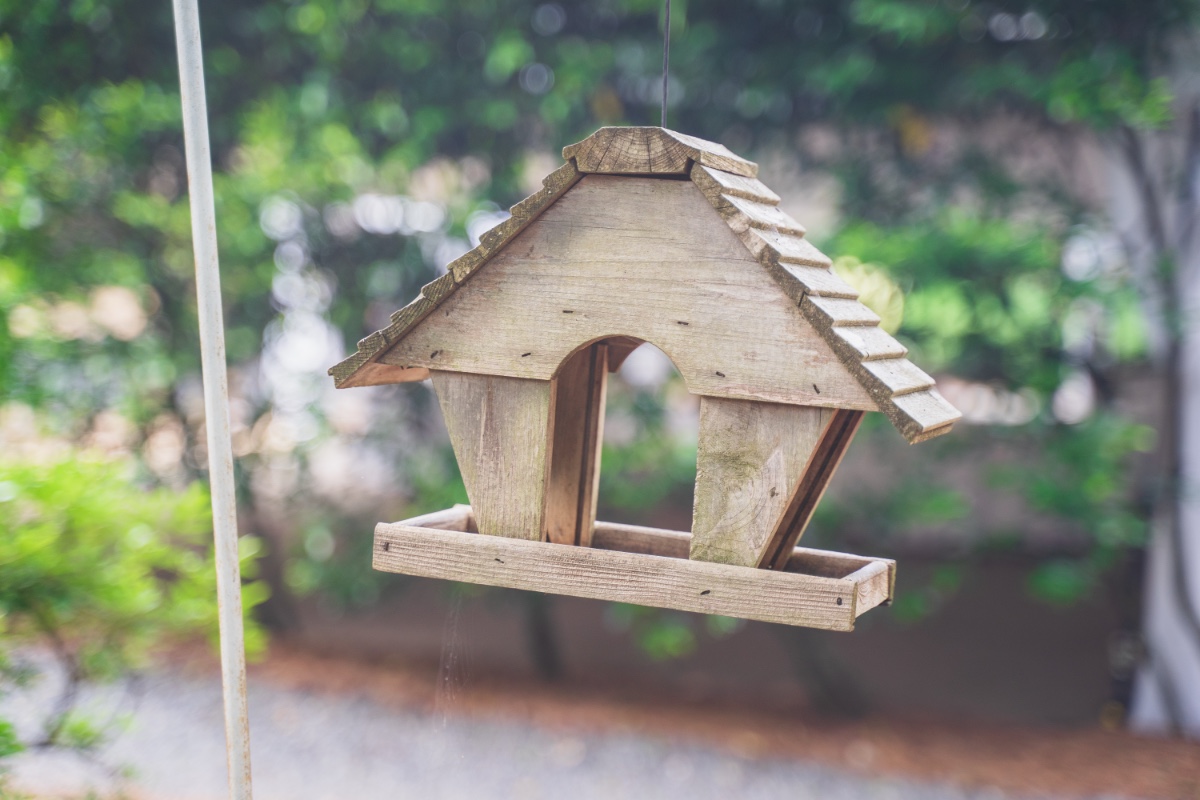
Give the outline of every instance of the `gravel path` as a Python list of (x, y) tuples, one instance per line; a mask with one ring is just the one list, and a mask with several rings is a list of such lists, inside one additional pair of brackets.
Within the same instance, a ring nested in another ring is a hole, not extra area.
[[(589, 800), (644, 798), (703, 800), (709, 798), (859, 800), (867, 798), (938, 800), (1012, 797), (994, 790), (968, 791), (892, 778), (869, 778), (808, 763), (746, 759), (698, 746), (677, 746), (662, 740), (626, 733), (564, 733), (515, 722), (384, 707), (360, 697), (307, 692), (253, 681), (250, 698), (256, 797), (260, 800), (487, 799), (491, 798)], [(128, 766), (132, 776), (117, 783), (97, 767), (72, 756), (22, 756), (14, 773), (18, 787), (40, 794), (76, 793), (90, 786), (110, 791), (119, 784), (138, 800), (205, 800), (225, 797), (225, 772), (220, 686), (216, 678), (156, 673), (143, 680), (134, 702), (126, 692), (110, 689), (91, 691), (86, 701), (91, 708), (130, 712), (126, 727), (102, 753), (105, 764)], [(52, 694), (48, 684), (32, 697), (4, 702), (3, 712), (28, 725)]]

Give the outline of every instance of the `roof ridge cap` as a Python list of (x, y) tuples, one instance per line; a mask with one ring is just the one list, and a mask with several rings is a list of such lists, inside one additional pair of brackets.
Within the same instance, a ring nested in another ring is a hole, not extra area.
[(692, 163), (699, 163), (751, 179), (757, 175), (759, 165), (737, 155), (721, 144), (660, 127), (650, 126), (604, 126), (584, 139), (563, 148), (563, 159), (574, 161), (580, 172), (587, 174), (650, 175), (689, 175)]

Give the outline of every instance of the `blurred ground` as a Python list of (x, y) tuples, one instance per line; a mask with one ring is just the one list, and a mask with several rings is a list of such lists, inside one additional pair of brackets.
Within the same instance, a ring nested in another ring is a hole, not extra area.
[[(439, 683), (437, 672), (367, 665), (282, 649), (252, 673), (251, 702), (257, 798), (595, 798), (931, 798), (1194, 796), (1165, 766), (1170, 758), (1190, 760), (1193, 780), (1200, 777), (1200, 748), (1176, 742), (1148, 742), (1121, 735), (1053, 733), (880, 722), (836, 724), (616, 701), (535, 686)], [(132, 710), (129, 729), (103, 754), (106, 763), (130, 766), (135, 776), (124, 783), (132, 798), (185, 800), (223, 797), (224, 767), (219, 680), (207, 656), (149, 675), (129, 698), (113, 688), (92, 694), (90, 705)], [(17, 771), (18, 785), (49, 796), (78, 790), (82, 782), (121, 783), (75, 758), (27, 757)]]
[[(257, 798), (552, 798), (896, 798), (1200, 798), (1200, 743), (1148, 739), (1097, 730), (970, 723), (887, 715), (851, 722), (826, 720), (803, 711), (769, 712), (746, 706), (692, 701), (632, 685), (598, 689), (491, 674), (475, 660), (457, 613), (449, 615), (441, 664), (353, 659), (277, 644), (266, 661), (252, 668), (250, 683)], [(124, 782), (75, 757), (26, 757), (17, 770), (18, 784), (46, 797), (68, 795), (86, 785), (124, 785), (136, 800), (204, 800), (223, 797), (225, 773), (219, 679), (210, 653), (185, 651), (129, 688), (92, 691), (85, 705), (104, 714), (128, 715), (128, 727), (101, 756), (103, 764), (130, 767), (134, 776)], [(5, 710), (28, 720), (55, 688), (47, 682), (39, 697)]]
[[(681, 658), (654, 661), (638, 644), (638, 636), (618, 618), (610, 604), (567, 597), (550, 598), (548, 612), (565, 683), (602, 692), (616, 690), (709, 706), (720, 705), (791, 715), (809, 707), (814, 671), (834, 672), (863, 691), (869, 712), (889, 716), (921, 715), (1028, 725), (1095, 726), (1114, 690), (1108, 655), (1113, 637), (1120, 628), (1119, 595), (1103, 586), (1084, 602), (1054, 607), (1031, 597), (1024, 587), (1034, 558), (990, 558), (962, 568), (962, 585), (924, 616), (910, 620), (888, 607), (863, 615), (850, 635), (749, 622), (727, 636), (711, 637), (701, 616), (673, 615), (696, 633), (696, 649)], [(474, 677), (485, 675), (517, 680), (536, 680), (527, 615), (530, 594), (466, 588), (469, 594), (456, 605), (445, 582), (387, 576), (390, 589), (380, 602), (351, 614), (313, 603), (305, 605), (299, 640), (310, 650), (376, 661), (437, 664), (447, 641), (456, 637), (463, 668)], [(922, 592), (946, 561), (902, 555), (897, 577), (897, 595)]]

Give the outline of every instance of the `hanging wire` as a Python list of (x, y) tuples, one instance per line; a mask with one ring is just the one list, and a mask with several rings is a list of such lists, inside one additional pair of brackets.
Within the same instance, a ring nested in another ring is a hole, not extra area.
[(669, 74), (669, 63), (670, 17), (671, 4), (670, 0), (665, 0), (664, 43), (663, 58), (662, 98), (661, 113), (661, 127), (665, 128), (667, 123), (667, 109)]

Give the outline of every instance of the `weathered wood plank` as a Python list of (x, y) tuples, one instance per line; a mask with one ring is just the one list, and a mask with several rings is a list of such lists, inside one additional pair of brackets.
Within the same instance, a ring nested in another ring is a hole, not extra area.
[(542, 181), (543, 188), (514, 205), (510, 207), (510, 213), (515, 217), (533, 219), (577, 182), (582, 176), (569, 161), (544, 177)]
[(740, 234), (741, 240), (754, 256), (762, 263), (791, 263), (830, 268), (833, 261), (813, 245), (806, 239), (794, 235), (751, 228)]
[(718, 201), (712, 205), (725, 219), (726, 223), (735, 233), (740, 234), (750, 229), (764, 230), (797, 236), (803, 236), (807, 229), (776, 206), (754, 201), (737, 196), (721, 195)]
[(863, 367), (892, 392), (893, 398), (932, 387), (936, 384), (931, 377), (905, 358), (865, 361)]
[(415, 527), (449, 530), (464, 532), (473, 532), (474, 520), (471, 505), (457, 504), (448, 509), (434, 512), (405, 520), (403, 524)]
[(378, 570), (419, 576), (736, 617), (832, 630), (853, 630), (855, 616), (856, 582), (794, 573), (750, 569), (715, 563), (620, 552), (534, 541), (381, 523), (376, 527), (373, 566)]
[(961, 417), (961, 413), (942, 397), (936, 389), (930, 389), (895, 398), (892, 405), (901, 416), (893, 421), (911, 443), (917, 443), (939, 435)]
[(449, 372), (433, 371), (431, 376), (480, 534), (543, 539), (547, 458), (549, 451), (550, 382)]
[(904, 357), (908, 352), (906, 347), (880, 327), (836, 327), (832, 331), (833, 341), (838, 342), (839, 348), (849, 348), (848, 357), (856, 358), (863, 362), (872, 360)]
[(877, 562), (865, 566), (845, 578), (856, 583), (855, 597), (856, 614), (860, 614), (889, 600), (892, 594), (892, 578), (894, 570), (894, 565), (883, 562)]
[(604, 127), (584, 140), (563, 149), (563, 157), (574, 162), (581, 173), (640, 175), (687, 175), (692, 161), (734, 174), (752, 178), (757, 174), (757, 165), (736, 155), (722, 145), (657, 127)]
[(546, 491), (545, 529), (549, 541), (564, 544), (590, 546), (595, 519), (599, 475), (600, 433), (603, 429), (607, 376), (607, 344), (594, 344), (580, 351), (570, 358), (552, 381), (551, 395), (552, 445)]
[(582, 176), (572, 163), (567, 163), (545, 177), (542, 182), (544, 187), (510, 208), (510, 217), (482, 235), (478, 246), (449, 264), (447, 269), (456, 284), (464, 283), (484, 264), (578, 181)]
[(602, 522), (598, 521), (594, 528), (592, 547), (600, 549), (684, 559), (688, 558), (692, 538), (690, 533), (626, 524)]
[[(774, 267), (781, 270), (794, 281), (799, 292), (789, 292), (798, 304), (805, 294), (827, 297), (855, 299), (859, 297), (857, 290), (844, 281), (834, 272), (828, 268), (785, 263), (780, 263)], [(784, 282), (785, 292), (789, 287)]]
[(810, 297), (806, 299), (805, 304), (816, 310), (815, 317), (825, 323), (826, 327), (847, 326), (877, 326), (880, 321), (878, 315), (866, 306), (855, 300), (832, 298)]
[(799, 484), (790, 496), (788, 507), (773, 530), (761, 566), (773, 569), (786, 569), (798, 542), (801, 537), (862, 421), (863, 412), (840, 409), (834, 412), (823, 430)]
[[(866, 557), (832, 551), (795, 547), (782, 571), (835, 579), (845, 579), (856, 583), (856, 613), (860, 615), (870, 608), (891, 599), (894, 593), (895, 573), (895, 560)], [(596, 522), (592, 548), (684, 559), (688, 559), (691, 537), (690, 533), (616, 523)], [(457, 505), (450, 509), (395, 523), (403, 526), (473, 532), (475, 525), (470, 506)]]
[(581, 176), (572, 163), (567, 163), (543, 179), (543, 188), (512, 207), (510, 218), (483, 235), (481, 244), (448, 265), (446, 274), (425, 285), (416, 299), (391, 315), (391, 324), (385, 329), (374, 333), (360, 341), (356, 352), (329, 370), (337, 388), (343, 388), (423, 380), (429, 376), (423, 369), (409, 369), (378, 363), (378, 356), (441, 304), (457, 285), (465, 281), (512, 238), (577, 182)]
[(589, 174), (455, 292), (379, 360), (386, 364), (550, 380), (570, 353), (588, 343), (622, 336), (652, 343), (669, 354), (693, 394), (794, 404), (874, 410), (877, 404), (793, 301), (748, 251), (691, 182)]
[(695, 164), (691, 172), (691, 179), (711, 201), (722, 195), (741, 197), (770, 205), (778, 205), (781, 198), (772, 190), (756, 178), (750, 178)]
[(344, 388), (424, 380), (428, 377), (427, 371), (421, 368), (410, 369), (406, 366), (384, 365), (373, 361), (377, 355), (385, 350), (410, 327), (426, 317), (450, 292), (454, 285), (453, 279), (448, 273), (425, 285), (418, 296), (406, 306), (391, 315), (391, 324), (382, 330), (374, 332), (358, 342), (356, 352), (329, 370), (337, 388)]
[(696, 485), (690, 558), (756, 568), (773, 555), (768, 551), (774, 531), (780, 526), (797, 487), (801, 486), (806, 468), (834, 412), (826, 409), (705, 397), (701, 401)]

